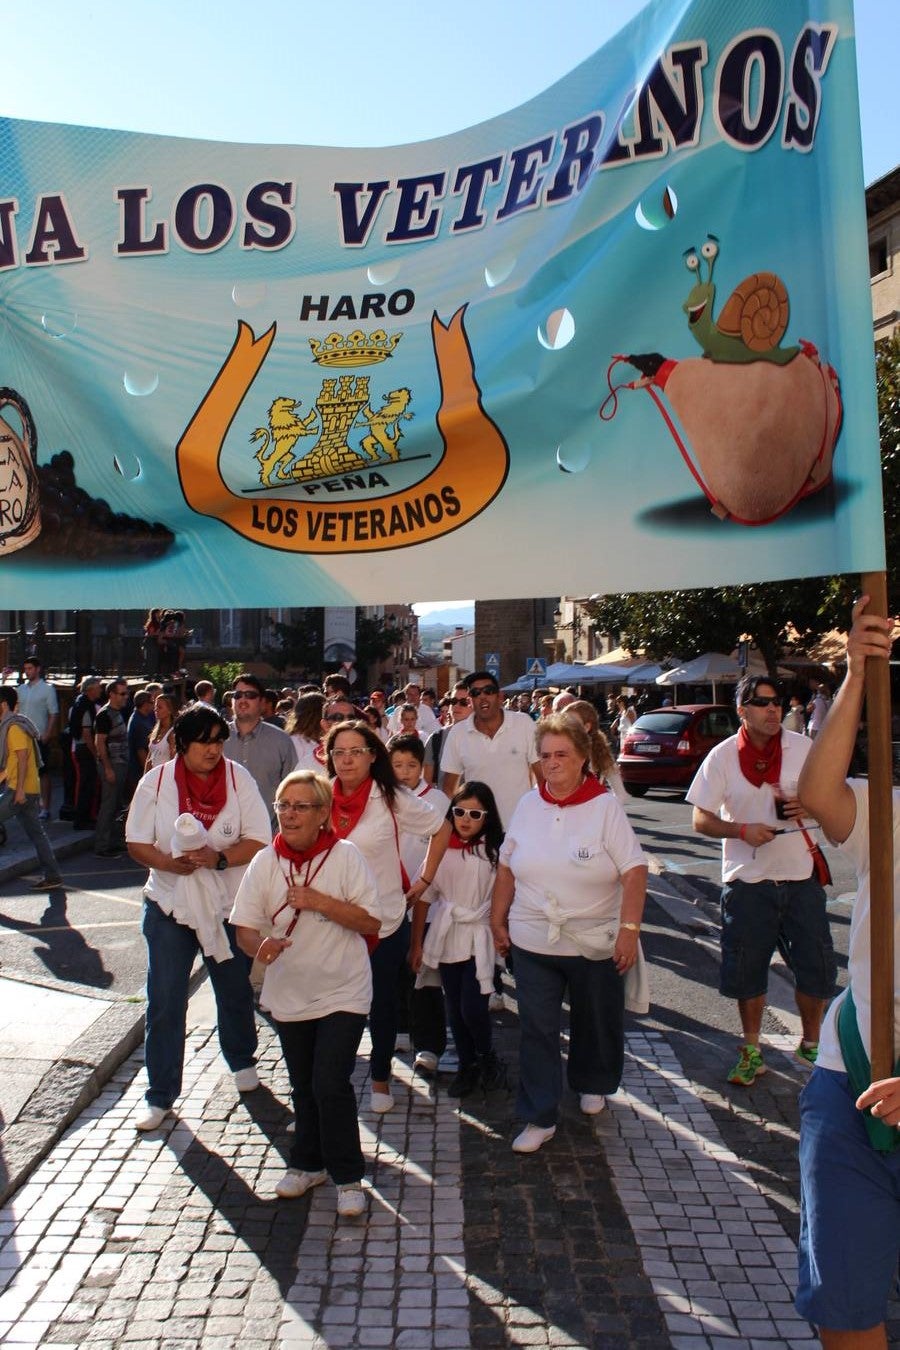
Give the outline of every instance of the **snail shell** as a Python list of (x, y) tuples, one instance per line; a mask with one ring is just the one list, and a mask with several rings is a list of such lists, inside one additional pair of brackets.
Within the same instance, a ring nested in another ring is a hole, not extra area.
[(716, 325), (721, 333), (740, 339), (750, 351), (763, 352), (776, 348), (787, 328), (789, 316), (789, 302), (786, 287), (778, 276), (770, 272), (762, 272), (746, 277), (735, 289), (719, 315)]

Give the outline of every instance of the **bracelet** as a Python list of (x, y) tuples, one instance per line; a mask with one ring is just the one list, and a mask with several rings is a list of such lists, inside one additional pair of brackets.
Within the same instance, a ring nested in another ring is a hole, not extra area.
[[(269, 938), (265, 937), (261, 942), (254, 958), (253, 958), (255, 962), (260, 959), (260, 953), (265, 945)], [(263, 960), (262, 964), (268, 964), (269, 962)]]
[(427, 879), (421, 874), (419, 880), (424, 883), (425, 886), (428, 887), (432, 884), (431, 880)]
[(640, 933), (641, 929), (641, 925), (639, 923), (629, 922), (622, 922), (620, 925), (620, 929), (626, 930), (631, 932)]
[(738, 837), (741, 841), (746, 842), (746, 834), (747, 824), (741, 824), (738, 833)]

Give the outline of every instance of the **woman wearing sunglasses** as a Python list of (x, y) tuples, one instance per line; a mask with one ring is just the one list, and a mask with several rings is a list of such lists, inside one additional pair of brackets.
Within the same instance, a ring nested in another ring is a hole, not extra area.
[[(246, 865), (270, 840), (269, 812), (249, 771), (222, 756), (230, 728), (224, 718), (208, 705), (193, 704), (174, 720), (175, 759), (148, 771), (139, 782), (126, 821), (126, 842), (131, 858), (148, 867), (142, 929), (148, 953), (145, 1059), (148, 1081), (145, 1104), (133, 1121), (138, 1131), (154, 1130), (169, 1115), (182, 1086), (186, 1019), (190, 974), (197, 954), (201, 951), (216, 1001), (219, 1044), (239, 1091), (253, 1090), (259, 1082), (254, 1064), (257, 1042), (249, 961), (237, 946), (233, 928), (226, 921)], [(181, 899), (179, 882), (195, 879), (202, 894), (195, 904)], [(227, 946), (210, 940), (210, 920), (215, 928), (224, 923)], [(179, 842), (192, 833), (198, 838), (194, 847), (183, 848)]]
[(543, 782), (519, 801), (504, 838), (493, 896), (491, 925), (498, 954), (513, 953), (521, 1036), (517, 1115), (527, 1123), (512, 1145), (515, 1152), (534, 1152), (554, 1136), (562, 1090), (560, 1030), (563, 1001), (571, 1007), (567, 1079), (586, 1115), (603, 1111), (606, 1097), (618, 1089), (624, 1065), (624, 1015), (629, 972), (628, 1007), (635, 1011), (648, 1010), (639, 938), (648, 871), (644, 855), (620, 804), (591, 771), (591, 742), (582, 724), (566, 710), (543, 719), (536, 728)]
[(399, 834), (405, 832), (430, 838), (418, 883), (409, 898), (420, 899), (432, 881), (450, 835), (450, 825), (425, 799), (398, 785), (386, 748), (376, 733), (362, 720), (336, 723), (327, 734), (325, 745), (328, 771), (333, 777), (332, 825), (339, 838), (348, 838), (359, 848), (375, 875), (381, 914), (378, 944), (371, 956), (373, 988), (370, 1016), (371, 1054), (371, 1109), (378, 1114), (391, 1110), (395, 1103), (390, 1090), (390, 1073), (397, 1032), (401, 967), (407, 958), (409, 943), (406, 890), (408, 886), (399, 855)]
[[(491, 898), (503, 832), (493, 793), (483, 782), (468, 782), (456, 790), (447, 813), (452, 829), (448, 849), (438, 867), (429, 892), (430, 905), (416, 904), (413, 917), (410, 962), (420, 978), (426, 970), (438, 970), (460, 1065), (447, 1089), (449, 1097), (465, 1097), (480, 1086), (488, 1090), (506, 1085), (506, 1068), (494, 1053), (489, 1008), (494, 976), (494, 950), (490, 927)], [(424, 934), (425, 917), (431, 918), (428, 933)]]
[(326, 778), (309, 771), (294, 771), (278, 787), (275, 806), (279, 827), (272, 845), (255, 856), (238, 891), (231, 917), (241, 949), (265, 967), (260, 1003), (274, 1019), (291, 1084), (296, 1126), (287, 1172), (274, 1188), (281, 1198), (296, 1198), (331, 1178), (337, 1188), (337, 1211), (343, 1217), (359, 1217), (366, 1206), (360, 1183), (365, 1173), (352, 1075), (372, 996), (372, 981), (366, 939), (379, 931), (380, 915), (374, 877), (356, 846), (337, 837), (331, 826), (332, 789)]

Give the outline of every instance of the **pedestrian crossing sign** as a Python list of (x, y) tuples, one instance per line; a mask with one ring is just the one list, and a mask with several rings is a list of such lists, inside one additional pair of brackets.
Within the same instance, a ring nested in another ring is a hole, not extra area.
[(527, 677), (543, 678), (546, 674), (547, 664), (546, 659), (541, 657), (530, 657), (528, 660), (525, 673)]

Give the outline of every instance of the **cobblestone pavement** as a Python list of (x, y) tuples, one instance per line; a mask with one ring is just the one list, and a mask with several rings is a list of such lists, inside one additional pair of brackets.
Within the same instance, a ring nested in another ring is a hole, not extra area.
[[(444, 1347), (455, 1350), (500, 1346), (691, 1347), (811, 1346), (811, 1331), (792, 1312), (793, 1245), (751, 1173), (724, 1142), (707, 1109), (661, 1033), (631, 1031), (624, 1086), (605, 1115), (590, 1121), (569, 1106), (553, 1143), (526, 1159), (511, 1154), (512, 1098), (503, 1092), (466, 1099), (461, 1110), (398, 1061), (398, 1109), (384, 1118), (362, 1113), (364, 1147), (369, 1164), (368, 1213), (364, 1221), (337, 1220), (330, 1184), (295, 1202), (275, 1199), (289, 1124), (286, 1083), (274, 1036), (263, 1026), (260, 1091), (238, 1098), (208, 1028), (192, 1032), (179, 1116), (152, 1136), (135, 1136), (129, 1119), (144, 1090), (140, 1053), (132, 1057), (0, 1214), (0, 1339), (11, 1345), (182, 1347), (307, 1350), (329, 1347)], [(515, 1016), (509, 1011), (498, 1020), (498, 1046), (514, 1068)], [(362, 1058), (356, 1085), (365, 1101)]]

